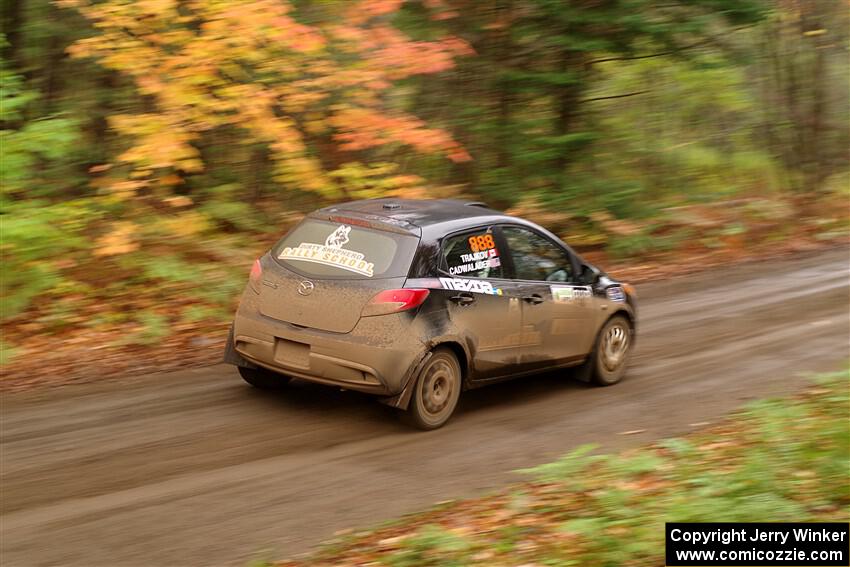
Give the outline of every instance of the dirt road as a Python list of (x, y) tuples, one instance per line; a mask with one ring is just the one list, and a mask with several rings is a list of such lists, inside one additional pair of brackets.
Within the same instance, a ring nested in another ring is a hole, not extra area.
[[(518, 477), (512, 470), (551, 459), (579, 444), (594, 442), (609, 450), (686, 432), (716, 418), (752, 398), (792, 391), (803, 383), (802, 372), (837, 369), (850, 357), (848, 303), (850, 253), (845, 249), (794, 260), (744, 265), (641, 288), (641, 323), (633, 367), (623, 384), (607, 389), (590, 388), (557, 375), (534, 377), (466, 393), (459, 415), (444, 429), (429, 433), (411, 432), (394, 420), (390, 410), (362, 396), (296, 381), (283, 395), (262, 394), (243, 384), (232, 367), (220, 366), (132, 380), (3, 395), (0, 440), (2, 455), (2, 508), (0, 512), (0, 561), (4, 565), (238, 565), (257, 557), (282, 557), (307, 550), (339, 529), (368, 525), (451, 498), (470, 496)], [(638, 435), (620, 435), (629, 430), (646, 430)]]

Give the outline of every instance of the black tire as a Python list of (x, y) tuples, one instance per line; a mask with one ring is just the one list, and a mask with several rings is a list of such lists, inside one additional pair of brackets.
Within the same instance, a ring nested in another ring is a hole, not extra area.
[(437, 348), (422, 368), (417, 377), (409, 407), (403, 415), (408, 423), (421, 430), (432, 430), (441, 427), (449, 420), (456, 408), (462, 386), (462, 374), (460, 365), (454, 353), (449, 348)]
[(608, 386), (618, 383), (623, 377), (627, 368), (633, 341), (633, 330), (629, 321), (625, 316), (617, 315), (607, 321), (598, 334), (595, 346), (590, 359), (590, 382), (597, 386)]
[(239, 366), (238, 370), (241, 376), (247, 383), (256, 388), (264, 390), (275, 390), (283, 388), (290, 381), (290, 377), (279, 374), (263, 368), (251, 368)]

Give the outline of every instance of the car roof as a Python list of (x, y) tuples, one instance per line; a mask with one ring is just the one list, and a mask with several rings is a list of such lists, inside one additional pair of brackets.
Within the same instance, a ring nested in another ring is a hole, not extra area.
[(523, 218), (512, 216), (488, 207), (482, 202), (451, 199), (427, 199), (423, 200), (382, 198), (347, 202), (334, 205), (314, 211), (308, 217), (330, 219), (348, 216), (379, 223), (387, 230), (415, 234), (425, 241), (434, 241), (440, 239), (447, 234), (485, 225), (504, 223), (522, 225), (533, 229), (562, 244), (582, 261), (580, 256), (573, 250), (558, 236), (539, 225)]
[(385, 219), (394, 226), (405, 225), (426, 229), (429, 234), (452, 231), (484, 222), (497, 222), (503, 220), (517, 220), (480, 202), (451, 199), (432, 199), (426, 200), (383, 198), (354, 201), (335, 205), (318, 210), (315, 214), (320, 215), (346, 214), (376, 220)]

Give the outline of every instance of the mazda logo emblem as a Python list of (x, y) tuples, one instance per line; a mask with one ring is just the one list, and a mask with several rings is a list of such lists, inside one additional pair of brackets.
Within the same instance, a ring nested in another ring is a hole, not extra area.
[(300, 295), (305, 296), (310, 295), (316, 286), (311, 281), (305, 280), (299, 283), (297, 291)]

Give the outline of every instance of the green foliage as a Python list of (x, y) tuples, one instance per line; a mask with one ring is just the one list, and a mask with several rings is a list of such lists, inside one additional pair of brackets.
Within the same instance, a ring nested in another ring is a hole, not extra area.
[(168, 324), (169, 322), (167, 317), (161, 314), (150, 311), (145, 311), (137, 314), (137, 319), (142, 327), (141, 331), (137, 333), (135, 339), (142, 344), (148, 345), (157, 343), (164, 337), (168, 335), (169, 331)]
[(0, 187), (2, 204), (11, 196), (25, 192), (27, 198), (46, 196), (60, 189), (52, 184), (73, 165), (77, 148), (80, 142), (78, 127), (75, 121), (63, 114), (40, 114), (36, 112), (41, 93), (26, 86), (23, 76), (9, 69), (8, 63), (0, 58)]
[(5, 123), (24, 120), (26, 106), (38, 99), (38, 93), (31, 90), (26, 90), (21, 76), (13, 73), (6, 69), (5, 64), (0, 72), (0, 121)]
[[(158, 280), (166, 285), (171, 284), (181, 284), (190, 283), (196, 280), (198, 273), (195, 267), (190, 263), (184, 261), (175, 255), (160, 255), (150, 257), (142, 261), (140, 266), (141, 270), (140, 276), (144, 279)], [(133, 265), (138, 265), (137, 261), (138, 257), (133, 258)]]
[[(2, 160), (0, 160), (0, 182), (4, 193), (15, 192), (31, 187), (27, 184), (32, 180), (32, 172), (44, 164), (63, 159), (70, 154), (78, 140), (76, 125), (71, 119), (52, 117), (27, 122), (20, 130), (0, 130), (0, 146), (2, 146)], [(33, 188), (32, 195), (45, 195), (45, 189)]]
[[(652, 499), (641, 503), (666, 521), (748, 521), (768, 517), (784, 521), (799, 521), (803, 518), (817, 518), (817, 507), (831, 503), (850, 502), (845, 480), (847, 467), (850, 463), (850, 429), (846, 420), (850, 400), (847, 396), (848, 372), (843, 372), (819, 378), (820, 391), (804, 400), (770, 399), (751, 404), (739, 417), (735, 437), (721, 437), (723, 445), (731, 445), (724, 459), (717, 458), (687, 440), (672, 439), (659, 444), (670, 456), (644, 451), (625, 458), (609, 458), (602, 471), (596, 462), (577, 467), (576, 456), (572, 455), (530, 471), (542, 481), (572, 484), (576, 478), (591, 471), (613, 482), (621, 481), (635, 475), (650, 475), (671, 487), (689, 486), (689, 490), (673, 489), (665, 491), (663, 499)], [(595, 504), (588, 507), (603, 514), (575, 519), (565, 523), (563, 529), (610, 525), (615, 517), (632, 517), (626, 524), (635, 527), (647, 519), (647, 509), (634, 507), (636, 503), (622, 491), (603, 490), (594, 495)], [(801, 500), (800, 489), (804, 486), (818, 494)], [(564, 473), (552, 475), (562, 466)], [(618, 540), (612, 543), (616, 548), (622, 543)], [(820, 482), (829, 486), (814, 486)], [(599, 558), (608, 557), (607, 551)]]
[(402, 548), (399, 552), (386, 556), (382, 562), (393, 567), (416, 567), (423, 566), (462, 567), (468, 563), (467, 553), (470, 547), (469, 543), (465, 539), (438, 526), (432, 525), (425, 525), (414, 534), (404, 539), (402, 543)]
[(622, 477), (626, 477), (640, 475), (656, 471), (666, 464), (664, 460), (654, 455), (646, 453), (642, 453), (637, 455), (614, 460), (609, 462), (611, 470)]
[(0, 281), (0, 298), (3, 318), (7, 318), (18, 314), (28, 307), (35, 298), (61, 284), (64, 280), (61, 267), (64, 262), (72, 262), (76, 253), (87, 250), (89, 246), (82, 233), (88, 223), (100, 215), (90, 209), (90, 203), (85, 200), (76, 200), (55, 204), (40, 200), (9, 202), (2, 210), (2, 239), (0, 247), (4, 259)]
[(850, 467), (850, 371), (818, 376), (807, 392), (792, 398), (765, 400), (752, 404), (720, 426), (682, 438), (669, 439), (652, 446), (608, 456), (590, 455), (595, 447), (585, 445), (556, 461), (523, 472), (533, 479), (502, 492), (420, 515), (413, 515), (385, 529), (414, 535), (384, 539), (384, 533), (362, 534), (346, 544), (308, 558), (309, 564), (326, 565), (362, 564), (371, 561), (392, 565), (624, 565), (657, 565), (663, 561), (664, 522), (685, 522), (820, 521), (846, 521), (850, 499), (847, 472)]
[(182, 320), (189, 323), (198, 323), (206, 321), (215, 321), (226, 320), (231, 314), (228, 310), (202, 305), (192, 305), (185, 309), (182, 314)]
[(586, 444), (578, 447), (557, 461), (541, 465), (535, 468), (522, 470), (520, 472), (536, 475), (543, 481), (553, 481), (565, 479), (570, 477), (587, 466), (589, 461), (596, 462), (600, 460), (604, 460), (604, 457), (596, 456), (587, 456), (597, 448), (597, 445), (591, 444)]
[[(450, 182), (475, 180), (474, 190), (503, 204), (514, 204), (530, 190), (551, 196), (576, 193), (577, 177), (603, 185), (584, 192), (600, 198), (618, 190), (623, 181), (636, 179), (641, 190), (651, 191), (657, 180), (648, 180), (639, 163), (620, 172), (623, 164), (634, 159), (630, 152), (655, 156), (660, 141), (657, 129), (646, 124), (655, 118), (669, 130), (699, 137), (719, 129), (711, 123), (714, 106), (745, 114), (750, 91), (741, 88), (732, 55), (716, 48), (708, 57), (690, 45), (708, 43), (716, 28), (728, 30), (730, 25), (753, 24), (765, 16), (761, 1), (677, 2), (660, 7), (654, 2), (635, 1), (579, 4), (550, 0), (532, 0), (516, 3), (491, 3), (489, 9), (449, 2), (453, 14), (430, 24), (411, 19), (409, 27), (415, 31), (427, 26), (443, 26), (470, 41), (478, 56), (459, 61), (458, 73), (417, 85), (422, 94), (412, 100), (420, 111), (435, 118), (451, 116), (457, 135), (476, 160), (450, 172)], [(616, 148), (621, 139), (631, 138), (635, 132), (640, 138), (632, 148)], [(570, 210), (600, 204), (583, 198), (569, 203)], [(730, 124), (735, 135), (748, 135), (748, 124)], [(692, 159), (716, 159), (715, 155), (694, 155)], [(685, 104), (666, 105), (685, 98)], [(622, 99), (618, 96), (650, 92)], [(648, 146), (638, 145), (643, 140), (654, 142)], [(687, 93), (676, 85), (687, 85)], [(451, 96), (459, 88), (461, 96)]]
[[(599, 95), (614, 92), (639, 92), (643, 94), (618, 100), (599, 102), (600, 112), (593, 117), (601, 142), (590, 148), (589, 162), (580, 162), (572, 166), (578, 174), (586, 175), (585, 170), (592, 167), (600, 176), (594, 180), (592, 206), (605, 209), (620, 218), (632, 218), (649, 214), (668, 203), (713, 201), (747, 193), (762, 194), (777, 191), (780, 172), (757, 136), (757, 106), (755, 95), (749, 92), (743, 69), (723, 63), (716, 55), (701, 55), (689, 61), (671, 61), (660, 58), (624, 62), (605, 68), (593, 92)], [(628, 255), (641, 252), (641, 246), (627, 247), (617, 253)], [(606, 163), (604, 171), (597, 163)]]
[[(10, 4), (0, 15), (7, 37), (0, 41), (0, 214), (4, 274), (0, 286), (3, 320), (36, 322), (44, 332), (132, 324), (134, 314), (162, 304), (174, 307), (170, 318), (190, 326), (226, 318), (244, 282), (247, 265), (303, 212), (335, 200), (388, 196), (471, 196), (497, 206), (536, 204), (542, 212), (566, 218), (558, 233), (622, 258), (668, 253), (687, 243), (718, 249), (751, 238), (750, 225), (773, 226), (758, 236), (766, 240), (789, 237), (789, 189), (807, 189), (837, 200), (847, 197), (847, 100), (846, 33), (833, 25), (825, 36), (800, 34), (800, 21), (846, 21), (846, 15), (816, 3), (767, 11), (762, 0), (564, 2), (560, 0), (377, 3), (352, 14), (337, 3), (253, 0), (234, 13), (221, 4), (200, 2), (189, 8), (200, 20), (163, 17), (156, 9), (183, 10), (176, 4), (36, 0)], [(708, 227), (681, 221), (683, 207), (716, 203), (731, 199), (752, 203)], [(818, 239), (847, 234), (850, 223), (833, 219), (812, 228)], [(201, 21), (232, 26), (230, 33), (198, 35)], [(271, 11), (283, 27), (252, 29)], [(627, 230), (610, 230), (619, 220), (631, 223)]]
[(0, 339), (0, 367), (4, 366), (10, 362), (19, 352), (19, 350)]
[(257, 219), (257, 211), (247, 203), (236, 201), (216, 200), (212, 200), (201, 205), (198, 209), (202, 214), (226, 228), (244, 231), (257, 231), (262, 229), (262, 225)]
[(659, 249), (657, 240), (650, 235), (640, 234), (638, 235), (618, 237), (614, 239), (608, 247), (613, 257), (618, 258), (625, 258), (645, 255)]

